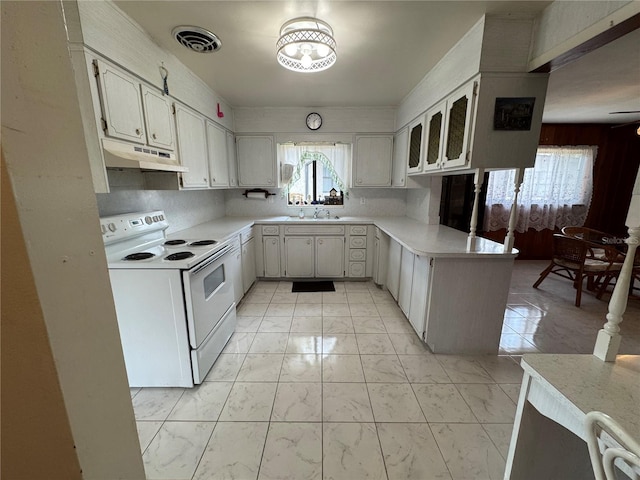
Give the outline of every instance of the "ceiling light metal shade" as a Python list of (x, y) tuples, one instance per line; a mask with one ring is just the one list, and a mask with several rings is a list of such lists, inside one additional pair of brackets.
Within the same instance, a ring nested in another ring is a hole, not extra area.
[(180, 44), (193, 51), (200, 53), (209, 53), (217, 51), (221, 48), (222, 44), (221, 40), (212, 32), (203, 28), (195, 26), (177, 26), (172, 31), (172, 35)]
[(298, 72), (319, 72), (329, 68), (337, 61), (336, 46), (331, 27), (325, 22), (311, 17), (301, 17), (289, 21), (282, 26), (280, 32), (280, 37), (276, 45), (278, 62), (287, 69)]

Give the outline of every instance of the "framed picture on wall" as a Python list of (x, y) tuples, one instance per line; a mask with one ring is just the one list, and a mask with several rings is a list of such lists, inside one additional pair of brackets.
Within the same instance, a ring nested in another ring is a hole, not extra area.
[(531, 126), (532, 117), (535, 101), (535, 97), (517, 97), (513, 98), (500, 97), (496, 98), (494, 117), (494, 130), (530, 130)]

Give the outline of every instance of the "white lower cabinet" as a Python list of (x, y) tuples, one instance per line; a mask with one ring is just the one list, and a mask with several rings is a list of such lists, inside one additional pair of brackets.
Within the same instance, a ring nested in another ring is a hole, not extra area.
[(234, 300), (236, 304), (241, 300), (244, 295), (242, 264), (242, 256), (239, 244), (238, 247), (231, 252), (230, 258), (227, 263), (229, 271), (225, 272), (227, 276), (231, 277), (234, 290)]
[(408, 318), (409, 315), (412, 292), (414, 261), (415, 255), (405, 248), (402, 248), (399, 281), (398, 305)]
[(316, 237), (315, 242), (316, 249), (315, 252), (315, 277), (340, 278), (344, 276), (344, 237), (340, 236), (331, 237), (331, 236), (325, 237)]
[(284, 241), (285, 263), (285, 269), (284, 276), (295, 278), (310, 278), (314, 277), (314, 237), (285, 237)]
[(424, 333), (426, 330), (426, 323), (428, 302), (429, 284), (431, 277), (430, 273), (431, 263), (431, 258), (414, 255), (410, 304), (408, 316), (409, 321), (420, 338), (424, 340)]
[(344, 236), (287, 236), (284, 240), (285, 264), (285, 272), (284, 276), (292, 278), (340, 278), (344, 276)]
[(390, 238), (388, 254), (388, 259), (387, 278), (386, 282), (388, 290), (396, 301), (398, 300), (400, 277), (400, 270), (402, 247), (397, 241)]
[(256, 260), (255, 243), (255, 238), (251, 237), (251, 238), (242, 243), (242, 278), (243, 290), (245, 294), (256, 280), (256, 273), (255, 264)]
[(264, 277), (280, 277), (280, 238), (277, 236), (264, 236), (263, 239)]

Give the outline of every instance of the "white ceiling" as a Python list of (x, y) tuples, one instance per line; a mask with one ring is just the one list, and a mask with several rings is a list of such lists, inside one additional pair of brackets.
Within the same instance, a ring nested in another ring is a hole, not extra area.
[[(171, 52), (233, 106), (396, 106), (437, 62), (485, 13), (533, 17), (550, 3), (546, 1), (326, 1), (243, 1), (140, 1), (122, 0), (115, 3), (142, 26), (160, 46)], [(609, 111), (640, 110), (640, 57), (638, 36), (639, 30), (622, 47), (623, 58), (616, 48), (603, 47), (614, 52), (595, 51), (552, 74), (544, 120), (552, 122), (622, 122), (640, 119), (640, 115), (610, 117)], [(330, 70), (313, 74), (293, 73), (279, 66), (275, 59), (275, 46), (281, 25), (290, 19), (302, 16), (316, 16), (332, 25), (337, 45), (338, 61)], [(214, 32), (222, 41), (222, 50), (209, 54), (200, 54), (187, 50), (172, 38), (171, 29), (178, 25), (196, 25)], [(597, 55), (595, 71), (588, 58)]]

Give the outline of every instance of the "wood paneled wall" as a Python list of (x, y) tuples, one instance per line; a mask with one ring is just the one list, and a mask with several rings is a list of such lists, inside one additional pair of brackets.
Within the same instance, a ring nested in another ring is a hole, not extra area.
[[(636, 135), (637, 124), (614, 128), (609, 124), (543, 124), (541, 131), (540, 145), (597, 145), (598, 151), (594, 166), (594, 186), (592, 200), (585, 226), (620, 236), (626, 236), (625, 221), (635, 180), (640, 163), (640, 136)], [(551, 256), (553, 230), (545, 230), (538, 232), (530, 230), (524, 233), (515, 233), (515, 247), (520, 250), (519, 259), (545, 259)], [(483, 236), (502, 242), (506, 232), (502, 230), (494, 232), (486, 232)]]

